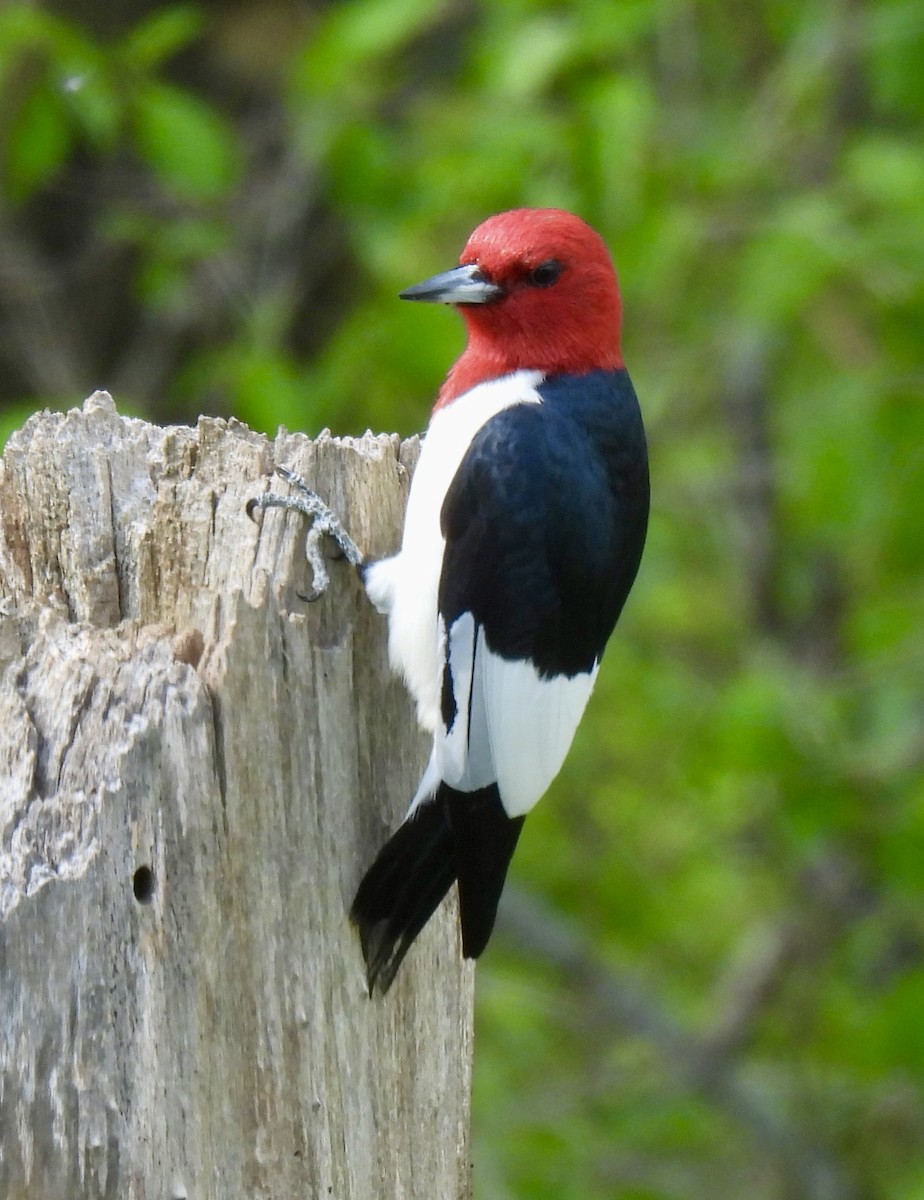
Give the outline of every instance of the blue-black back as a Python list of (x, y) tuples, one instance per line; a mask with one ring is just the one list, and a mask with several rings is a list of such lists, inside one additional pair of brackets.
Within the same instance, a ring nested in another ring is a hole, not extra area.
[(637, 399), (626, 370), (550, 377), (539, 386), (542, 404), (518, 404), (495, 415), (478, 431), (447, 492), (440, 518), (446, 543), (439, 597), (440, 610), (448, 624), (468, 610), (484, 629), (489, 649), (505, 658), (530, 660), (544, 677), (589, 671), (600, 657), (635, 579), (644, 545), (649, 507), (649, 486), (646, 441)]

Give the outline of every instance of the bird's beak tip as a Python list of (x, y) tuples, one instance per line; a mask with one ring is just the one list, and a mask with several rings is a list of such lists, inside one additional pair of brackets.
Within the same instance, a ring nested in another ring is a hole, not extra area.
[(488, 304), (500, 298), (504, 293), (502, 288), (488, 279), (474, 264), (456, 267), (403, 290), (399, 294), (399, 298), (406, 300), (457, 305)]

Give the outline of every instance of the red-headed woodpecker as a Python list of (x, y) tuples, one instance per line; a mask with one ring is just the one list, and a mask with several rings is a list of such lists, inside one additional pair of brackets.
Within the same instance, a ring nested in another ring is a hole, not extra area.
[(407, 815), (362, 879), (350, 915), (359, 930), (370, 989), (388, 990), (407, 951), (454, 881), (458, 883), (463, 953), (477, 958), (489, 940), (508, 866), (525, 817), (559, 772), (594, 684), (602, 653), (636, 576), (645, 538), (649, 504), (647, 453), (641, 415), (620, 350), (621, 304), (614, 270), (602, 238), (575, 215), (556, 209), (519, 209), (490, 217), (472, 233), (457, 267), (403, 292), (401, 298), (455, 305), (466, 321), (468, 342), (440, 391), (412, 482), (401, 548), (396, 556), (361, 567), (368, 596), (389, 621), (389, 655), (416, 701), (419, 723), (434, 736), (432, 754)]

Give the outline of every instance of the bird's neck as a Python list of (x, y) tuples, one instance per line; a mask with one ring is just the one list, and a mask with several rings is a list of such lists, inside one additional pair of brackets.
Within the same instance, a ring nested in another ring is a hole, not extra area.
[(434, 410), (436, 411), (479, 384), (509, 374), (518, 369), (516, 365), (510, 365), (508, 355), (490, 355), (474, 352), (470, 343), (451, 368), (439, 392)]
[(439, 392), (434, 411), (438, 410), (479, 384), (511, 374), (518, 370), (535, 370), (547, 375), (571, 374), (580, 375), (596, 370), (616, 370), (624, 365), (618, 344), (590, 354), (584, 348), (576, 348), (560, 341), (551, 340), (548, 344), (537, 347), (533, 341), (520, 349), (508, 341), (501, 347), (495, 342), (478, 336), (470, 330), (469, 341), (464, 351), (451, 368)]

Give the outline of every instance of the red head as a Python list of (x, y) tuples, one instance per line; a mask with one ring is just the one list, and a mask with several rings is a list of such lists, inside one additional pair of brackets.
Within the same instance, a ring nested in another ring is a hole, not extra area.
[(456, 304), (465, 319), (469, 336), (466, 348), (451, 370), (437, 400), (437, 408), (478, 383), (524, 368), (549, 373), (582, 373), (596, 369), (613, 369), (623, 366), (620, 347), (621, 305), (615, 272), (606, 247), (599, 235), (578, 217), (559, 209), (517, 209), (489, 217), (472, 233), (460, 257), (460, 266), (401, 294), (408, 299), (424, 299)]

